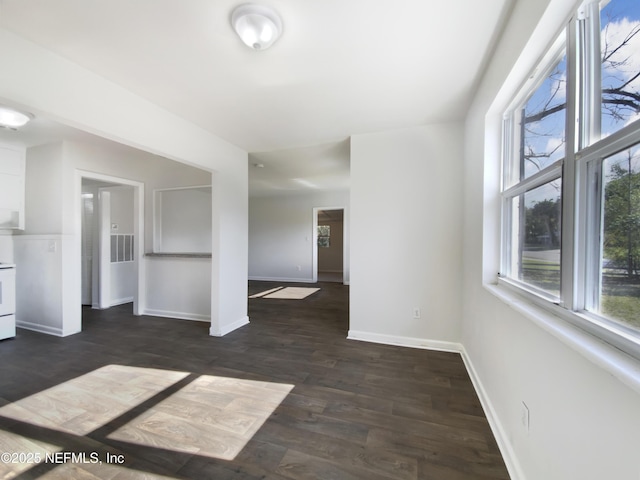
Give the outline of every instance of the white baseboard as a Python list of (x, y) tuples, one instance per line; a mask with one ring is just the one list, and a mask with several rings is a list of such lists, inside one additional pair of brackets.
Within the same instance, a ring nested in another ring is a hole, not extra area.
[(28, 330), (60, 337), (70, 335), (69, 333), (65, 334), (60, 328), (47, 326), (24, 321), (16, 319), (16, 327)]
[(455, 342), (451, 342), (427, 339), (380, 334), (368, 332), (349, 330), (347, 339), (391, 345), (407, 347), (458, 353), (462, 351), (462, 345)]
[(160, 310), (150, 309), (146, 309), (141, 313), (144, 315), (185, 320), (197, 321), (206, 322), (210, 322), (210, 317), (205, 315), (192, 313), (178, 312)]
[(276, 277), (264, 277), (250, 276), (247, 278), (251, 281), (268, 281), (275, 282), (298, 283), (314, 283), (313, 279), (305, 278), (298, 278)]
[(250, 323), (248, 316), (245, 316), (233, 323), (222, 328), (217, 328), (214, 330), (213, 324), (211, 327), (210, 330), (210, 336), (222, 337), (235, 330)]
[(124, 297), (126, 298), (117, 299), (113, 300), (110, 304), (110, 307), (131, 303), (134, 301), (134, 297)]
[(494, 436), (510, 476), (511, 480), (525, 480), (525, 476), (509, 441), (509, 438), (498, 417), (491, 401), (482, 383), (464, 346), (463, 345), (460, 353), (475, 390), (478, 396), (491, 429)]

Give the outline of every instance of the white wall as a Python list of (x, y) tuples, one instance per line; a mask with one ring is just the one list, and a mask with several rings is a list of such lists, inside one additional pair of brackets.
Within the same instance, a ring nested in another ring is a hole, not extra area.
[[(70, 315), (71, 304), (63, 295), (63, 278), (68, 270), (69, 238), (63, 234), (62, 208), (64, 185), (62, 176), (64, 157), (62, 144), (33, 147), (27, 151), (25, 182), (25, 232), (15, 232), (13, 237), (16, 268), (16, 325), (59, 335), (77, 333), (76, 324), (63, 325), (63, 318)], [(80, 308), (79, 299), (76, 308)]]
[(23, 233), (31, 235), (48, 234), (63, 234), (62, 208), (63, 188), (63, 164), (64, 156), (62, 143), (33, 147), (27, 150), (26, 161), (25, 186), (25, 229)]
[[(637, 480), (640, 476), (638, 456), (640, 449), (640, 388), (631, 388), (620, 380), (620, 365), (631, 363), (612, 350), (569, 327), (565, 333), (539, 328), (542, 323), (555, 320), (549, 315), (503, 297), (499, 299), (489, 284), (495, 281), (498, 269), (499, 223), (499, 204), (498, 199), (500, 146), (499, 142), (501, 106), (518, 85), (562, 26), (575, 1), (569, 0), (552, 0), (547, 8), (547, 1), (522, 0), (517, 3), (508, 26), (479, 88), (466, 121), (464, 173), (463, 288), (463, 341), (466, 359), (495, 430), (514, 479), (544, 480), (599, 480), (604, 479)], [(526, 432), (521, 423), (521, 401), (530, 408), (530, 432)], [(640, 365), (635, 361), (635, 375), (637, 379)]]
[(0, 263), (14, 263), (13, 244), (12, 234), (10, 231), (6, 231), (0, 230)]
[[(211, 259), (199, 258), (162, 257), (153, 259), (147, 263), (147, 307), (145, 311), (148, 315), (203, 321), (209, 321), (211, 316), (210, 302), (211, 280)], [(166, 274), (171, 271), (171, 275)]]
[(68, 244), (62, 235), (16, 235), (14, 241), (14, 250), (16, 269), (16, 325), (21, 327), (61, 336), (76, 333), (75, 326), (70, 329), (63, 321), (70, 305), (64, 299), (60, 285), (60, 279), (64, 277), (64, 260), (68, 254), (68, 249), (64, 250)]
[[(213, 189), (214, 193), (212, 219), (214, 235), (212, 256), (211, 335), (220, 335), (247, 323), (247, 259), (248, 157), (247, 153), (210, 133), (105, 79), (31, 42), (27, 41), (4, 29), (0, 29), (0, 59), (3, 75), (0, 85), (0, 101), (21, 107), (38, 115), (162, 156), (213, 171)], [(66, 215), (63, 231), (68, 232), (71, 255), (60, 283), (64, 291), (64, 299), (76, 306), (64, 320), (78, 325), (80, 314), (80, 225), (79, 208), (75, 212), (71, 205), (75, 196), (80, 196), (80, 187), (66, 174), (61, 187), (67, 191), (77, 189), (64, 203)]]
[(154, 191), (154, 248), (157, 252), (182, 253), (210, 253), (212, 242), (211, 222), (212, 216), (212, 193), (210, 187), (197, 187), (193, 188), (183, 188)]
[[(460, 303), (460, 285), (462, 277), (461, 248), (462, 188), (460, 182), (462, 171), (462, 147), (464, 135), (462, 124), (452, 123), (355, 136), (351, 140), (351, 244), (350, 337), (383, 342), (457, 349), (460, 335), (461, 308)], [(413, 308), (421, 309), (421, 319), (413, 319)]]
[[(166, 159), (146, 152), (113, 142), (102, 141), (94, 143), (71, 141), (66, 141), (64, 145), (64, 155), (66, 160), (64, 176), (68, 176), (77, 170), (85, 172), (101, 174), (137, 181), (145, 184), (145, 236), (144, 243), (146, 252), (153, 252), (153, 191), (157, 189), (201, 185), (211, 183), (211, 173), (205, 170)], [(72, 217), (67, 219), (66, 228), (72, 229), (74, 225), (73, 207), (69, 210), (63, 210)], [(67, 198), (68, 202), (75, 198)]]
[[(259, 280), (311, 282), (313, 278), (313, 233), (314, 207), (345, 207), (345, 217), (348, 218), (349, 204), (349, 192), (320, 192), (320, 193), (266, 197), (251, 197), (249, 205), (249, 278)], [(346, 257), (344, 269), (347, 284), (349, 277), (349, 259)], [(349, 232), (347, 227), (346, 238), (348, 253)]]

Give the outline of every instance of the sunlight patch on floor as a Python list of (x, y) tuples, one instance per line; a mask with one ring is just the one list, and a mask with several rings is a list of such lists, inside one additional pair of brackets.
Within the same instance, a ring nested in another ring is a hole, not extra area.
[(260, 298), (273, 292), (275, 292), (284, 288), (285, 287), (280, 286), (275, 288), (274, 288), (249, 296), (249, 298)]
[(166, 399), (149, 409), (143, 414), (108, 436), (110, 439), (164, 449), (228, 460), (234, 459), (292, 389), (293, 385), (202, 375)]
[[(186, 372), (117, 365), (109, 365), (1, 407), (0, 414), (4, 418), (80, 437), (94, 433), (101, 428), (107, 428), (106, 438), (148, 447), (227, 460), (233, 460), (290, 392), (294, 385), (194, 374)], [(128, 469), (126, 478), (165, 478), (160, 476), (149, 476), (123, 465), (66, 460), (60, 465), (53, 465), (50, 459), (52, 453), (70, 450), (68, 446), (50, 444), (38, 439), (38, 433), (25, 437), (0, 428), (0, 453), (21, 455), (25, 458), (17, 456), (15, 462), (0, 462), (0, 478), (7, 479), (14, 478), (41, 463), (49, 463), (51, 468), (41, 478), (83, 478), (82, 473), (88, 474), (88, 478), (111, 478), (110, 473), (118, 474), (117, 469)], [(109, 424), (143, 404), (144, 412), (118, 428), (109, 434)]]
[(23, 437), (17, 434), (8, 431), (0, 430), (0, 453), (3, 457), (0, 460), (0, 479), (11, 479), (30, 469), (38, 460), (42, 461), (46, 455), (60, 451), (61, 447), (44, 442)]
[(283, 299), (293, 299), (298, 300), (306, 298), (320, 290), (320, 288), (306, 287), (279, 287), (270, 289), (251, 296), (248, 298), (260, 298)]
[(90, 433), (186, 377), (190, 373), (165, 370), (117, 365), (108, 365), (0, 408), (0, 416), (51, 429), (82, 436)]

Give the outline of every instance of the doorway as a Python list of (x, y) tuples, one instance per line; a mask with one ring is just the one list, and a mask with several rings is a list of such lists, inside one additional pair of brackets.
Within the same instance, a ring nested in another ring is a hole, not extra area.
[(142, 241), (141, 228), (142, 185), (135, 182), (97, 174), (81, 174), (80, 214), (81, 220), (81, 304), (97, 309), (104, 309), (127, 303), (133, 303), (133, 314), (140, 314), (141, 271)]
[(323, 207), (314, 209), (314, 217), (313, 228), (314, 232), (313, 255), (313, 278), (314, 282), (320, 281), (346, 283), (346, 258), (345, 211), (344, 207)]

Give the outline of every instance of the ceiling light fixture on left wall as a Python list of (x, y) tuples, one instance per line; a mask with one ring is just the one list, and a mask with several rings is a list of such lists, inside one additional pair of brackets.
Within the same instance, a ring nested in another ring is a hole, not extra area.
[(6, 106), (0, 105), (0, 127), (11, 129), (16, 129), (21, 127), (28, 123), (33, 118), (32, 114), (25, 113), (12, 108)]
[(238, 35), (245, 45), (255, 50), (263, 50), (269, 48), (279, 37), (282, 31), (282, 21), (276, 12), (270, 8), (265, 6), (253, 4), (244, 4), (235, 8), (231, 17), (231, 24)]

